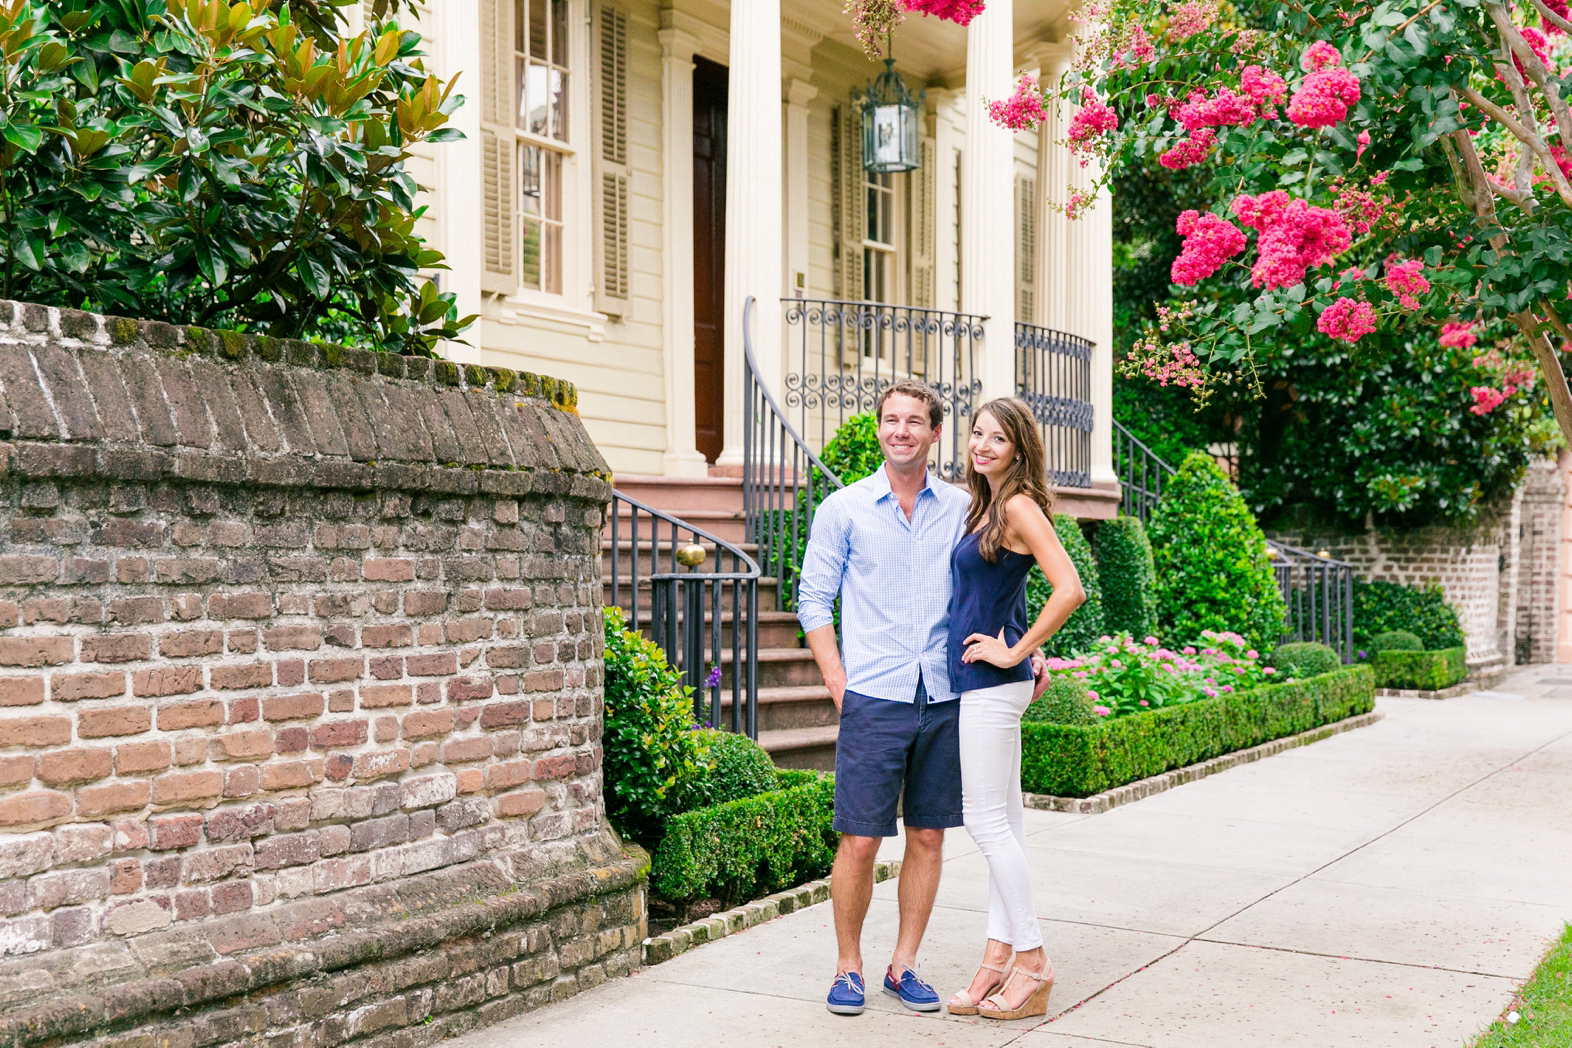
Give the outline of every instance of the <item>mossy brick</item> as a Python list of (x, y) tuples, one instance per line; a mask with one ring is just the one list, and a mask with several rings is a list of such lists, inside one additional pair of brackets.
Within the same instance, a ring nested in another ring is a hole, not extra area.
[(93, 340), (97, 337), (99, 317), (94, 314), (72, 309), (60, 309), (59, 314), (59, 328), (63, 337), (85, 341)]
[(405, 368), (408, 379), (423, 382), (429, 382), (432, 377), (434, 360), (424, 357), (413, 356), (405, 358)]
[(264, 335), (260, 335), (255, 337), (254, 346), (254, 353), (263, 360), (272, 363), (282, 362), (284, 354), (284, 340)]
[(377, 373), (377, 359), (379, 354), (370, 350), (347, 348), (343, 350), (343, 361), (342, 366), (347, 370), (363, 376), (370, 376)]
[(517, 373), (511, 369), (499, 367), (487, 368), (491, 376), (493, 386), (498, 393), (508, 393), (513, 391), (518, 381)]
[(471, 364), (464, 366), (465, 384), (471, 389), (482, 389), (486, 387), (489, 377), (487, 369), (479, 365)]
[(247, 357), (251, 351), (251, 337), (239, 332), (228, 330), (217, 331), (219, 342), (219, 351), (220, 355), (231, 360), (238, 361)]
[(316, 344), (300, 339), (286, 339), (284, 343), (284, 359), (291, 365), (296, 367), (313, 368), (320, 366), (320, 349)]
[(148, 346), (161, 349), (173, 349), (178, 347), (180, 343), (180, 329), (176, 326), (160, 321), (138, 321), (142, 339)]
[(532, 372), (524, 371), (519, 374), (518, 392), (526, 396), (540, 396), (541, 386), (541, 380), (539, 375)]
[(377, 373), (388, 378), (401, 379), (405, 377), (405, 367), (404, 362), (406, 358), (399, 354), (393, 353), (377, 353)]
[(203, 327), (192, 326), (187, 328), (185, 333), (187, 350), (192, 354), (198, 356), (209, 356), (216, 355), (218, 351), (219, 341), (216, 333)]
[(140, 330), (135, 320), (121, 317), (105, 317), (105, 326), (112, 342), (118, 345), (126, 345), (134, 343), (140, 338)]
[(439, 384), (449, 386), (460, 386), (461, 372), (458, 364), (448, 361), (436, 361), (433, 366), (436, 379)]

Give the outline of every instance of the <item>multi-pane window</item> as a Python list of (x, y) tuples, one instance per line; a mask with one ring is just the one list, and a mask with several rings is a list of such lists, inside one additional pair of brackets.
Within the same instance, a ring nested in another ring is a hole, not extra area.
[(569, 62), (569, 0), (515, 0), (514, 46), (521, 252), (521, 282), (525, 288), (554, 293), (562, 292), (563, 217), (562, 194), (563, 149), (569, 137), (568, 104)]
[(864, 172), (863, 187), (865, 201), (864, 272), (863, 300), (873, 302), (891, 302), (896, 285), (897, 233), (895, 228), (896, 208), (896, 195), (894, 175), (889, 173)]

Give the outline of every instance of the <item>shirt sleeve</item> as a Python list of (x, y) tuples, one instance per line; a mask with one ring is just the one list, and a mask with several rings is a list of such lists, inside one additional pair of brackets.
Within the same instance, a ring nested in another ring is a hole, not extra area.
[(834, 623), (834, 602), (840, 591), (848, 558), (847, 521), (841, 499), (829, 498), (822, 504), (814, 516), (797, 586), (796, 600), (799, 621), (804, 633)]

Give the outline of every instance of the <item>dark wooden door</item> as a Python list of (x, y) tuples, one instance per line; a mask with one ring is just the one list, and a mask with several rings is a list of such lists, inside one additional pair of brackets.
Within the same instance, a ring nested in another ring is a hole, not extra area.
[(696, 56), (693, 78), (693, 175), (695, 348), (694, 353), (696, 447), (712, 464), (721, 453), (724, 437), (724, 307), (727, 89), (728, 68)]

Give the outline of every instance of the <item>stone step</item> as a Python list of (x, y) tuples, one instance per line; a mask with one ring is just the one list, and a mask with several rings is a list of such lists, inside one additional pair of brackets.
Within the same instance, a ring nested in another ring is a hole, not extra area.
[(685, 520), (698, 511), (724, 511), (740, 515), (743, 503), (741, 477), (713, 477), (691, 478), (620, 474), (613, 479), (616, 490), (647, 505)]
[[(745, 520), (740, 507), (736, 510), (675, 509), (666, 511), (696, 528), (712, 534), (725, 541), (740, 545), (746, 537)], [(625, 540), (630, 533), (632, 524), (631, 515), (625, 509), (618, 514), (619, 539)], [(649, 535), (650, 518), (641, 512), (638, 521), (641, 537)], [(669, 534), (669, 526), (662, 522), (661, 534), (663, 538)], [(609, 521), (605, 534), (609, 540), (610, 528)]]
[(839, 725), (832, 726), (785, 729), (759, 732), (758, 741), (779, 767), (833, 771), (835, 763), (835, 746)]
[[(799, 645), (800, 626), (795, 613), (770, 610), (761, 610), (756, 614), (757, 644), (762, 648), (795, 647)], [(723, 611), (721, 619), (721, 642), (724, 647), (730, 648), (734, 615), (729, 611)], [(646, 601), (640, 608), (640, 627), (647, 632), (649, 608)], [(631, 611), (625, 598), (621, 605), (626, 619)], [(713, 615), (705, 614), (706, 628), (713, 622)], [(685, 623), (685, 617), (679, 610), (679, 624)]]

